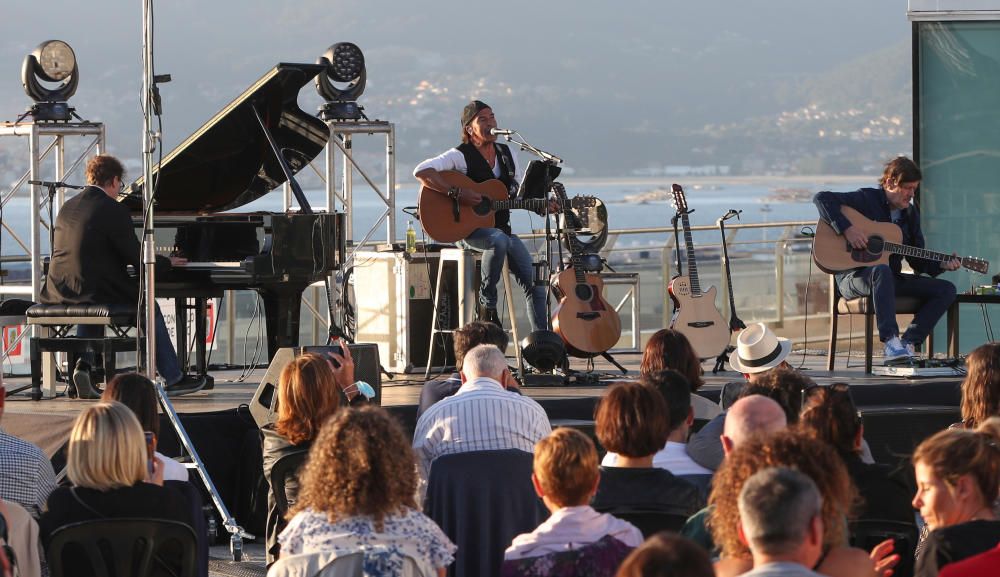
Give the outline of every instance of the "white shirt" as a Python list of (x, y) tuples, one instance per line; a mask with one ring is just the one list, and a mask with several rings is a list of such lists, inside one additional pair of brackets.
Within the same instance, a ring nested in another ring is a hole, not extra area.
[(154, 452), (155, 456), (159, 458), (164, 465), (164, 480), (189, 481), (189, 474), (187, 468), (181, 463), (172, 458), (166, 456), (158, 452)]
[[(423, 161), (415, 167), (413, 173), (414, 175), (428, 168), (432, 168), (438, 171), (444, 171), (451, 170), (460, 172), (463, 174), (468, 174), (468, 169), (464, 154), (456, 148), (452, 148), (437, 156)], [(514, 163), (514, 181), (519, 183), (521, 180), (521, 175), (520, 166), (515, 146), (508, 146)], [(501, 162), (499, 152), (493, 168), (494, 176), (499, 177), (501, 173)]]
[(591, 544), (609, 535), (617, 539), (629, 547), (634, 548), (642, 544), (644, 539), (641, 532), (632, 524), (608, 514), (599, 513), (589, 506), (577, 506), (558, 509), (545, 521), (532, 532), (518, 535), (504, 553), (504, 560), (515, 560), (525, 558), (538, 557), (553, 553), (575, 549)]
[[(665, 469), (676, 476), (689, 475), (713, 475), (713, 471), (701, 466), (691, 459), (686, 450), (686, 443), (668, 441), (664, 447), (653, 456), (653, 467)], [(618, 455), (612, 452), (608, 452), (602, 461), (601, 465), (612, 467), (616, 466)]]
[(463, 384), (456, 394), (434, 404), (418, 419), (413, 439), (413, 445), (422, 479), (427, 480), (432, 461), (440, 455), (487, 450), (517, 449), (532, 453), (536, 442), (551, 433), (551, 427), (546, 413), (536, 401), (505, 389), (495, 380), (483, 376)]

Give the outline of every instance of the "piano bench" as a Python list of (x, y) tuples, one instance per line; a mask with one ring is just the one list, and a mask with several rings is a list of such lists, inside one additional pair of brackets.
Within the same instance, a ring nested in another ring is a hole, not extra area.
[[(137, 338), (127, 335), (136, 322), (136, 309), (134, 305), (43, 305), (39, 304), (26, 309), (27, 325), (39, 327), (41, 335), (30, 338), (30, 357), (33, 400), (41, 400), (44, 390), (46, 397), (54, 397), (56, 393), (55, 362), (52, 353), (61, 352), (68, 353), (68, 373), (72, 374), (77, 357), (86, 353), (98, 353), (102, 355), (106, 381), (110, 379), (116, 372), (116, 353), (137, 351)], [(79, 337), (72, 333), (76, 325), (100, 326), (111, 330), (111, 336)]]

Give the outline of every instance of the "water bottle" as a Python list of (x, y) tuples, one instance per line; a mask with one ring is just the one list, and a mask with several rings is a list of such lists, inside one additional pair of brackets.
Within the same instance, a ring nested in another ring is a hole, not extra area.
[(412, 223), (412, 221), (408, 221), (406, 233), (406, 243), (405, 247), (406, 253), (411, 254), (416, 253), (416, 233)]

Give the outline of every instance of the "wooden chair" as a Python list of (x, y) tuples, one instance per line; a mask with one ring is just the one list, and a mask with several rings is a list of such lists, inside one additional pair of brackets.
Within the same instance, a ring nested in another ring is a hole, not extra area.
[[(865, 374), (872, 374), (872, 358), (874, 341), (875, 323), (874, 307), (870, 297), (863, 297), (852, 299), (846, 299), (840, 293), (835, 282), (834, 275), (830, 275), (830, 331), (827, 362), (827, 370), (832, 372), (835, 360), (838, 332), (838, 318), (843, 315), (864, 315), (865, 363)], [(923, 303), (920, 299), (912, 297), (897, 297), (896, 302), (896, 314), (915, 314)]]

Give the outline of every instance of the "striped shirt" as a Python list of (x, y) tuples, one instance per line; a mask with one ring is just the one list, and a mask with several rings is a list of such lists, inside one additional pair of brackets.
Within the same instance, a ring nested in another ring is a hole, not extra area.
[(54, 472), (50, 461), (39, 447), (29, 442), (7, 433), (0, 428), (0, 498), (17, 503), (23, 507), (37, 519), (45, 507), (46, 500), (56, 485)]
[(532, 453), (536, 442), (552, 432), (547, 415), (537, 402), (527, 397), (506, 390), (495, 380), (483, 376), (464, 383), (456, 394), (432, 405), (418, 420), (414, 435), (413, 447), (417, 460), (421, 478), (427, 481), (432, 461), (440, 455), (487, 450), (517, 449)]

